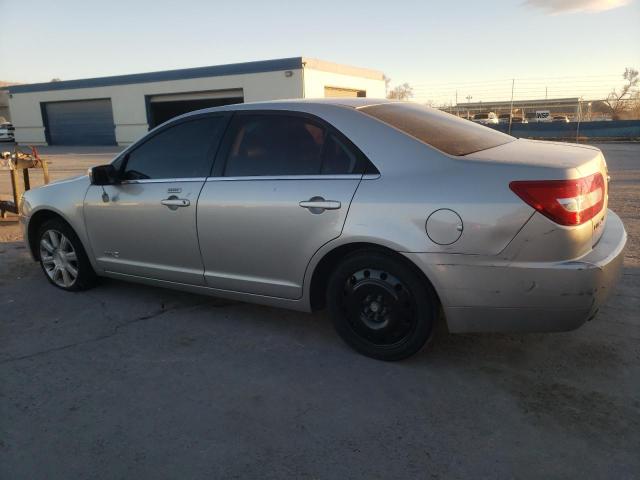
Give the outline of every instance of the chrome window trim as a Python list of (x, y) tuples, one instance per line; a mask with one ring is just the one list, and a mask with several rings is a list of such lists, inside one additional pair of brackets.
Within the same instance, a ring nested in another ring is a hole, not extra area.
[(364, 177), (362, 174), (342, 174), (338, 175), (286, 175), (264, 176), (241, 176), (219, 177), (210, 177), (206, 179), (207, 182), (226, 181), (252, 181), (261, 180), (265, 181), (270, 180), (354, 180), (352, 179), (358, 180)]
[(121, 185), (134, 184), (168, 183), (185, 182), (199, 182), (230, 181), (261, 180), (344, 180), (363, 179), (368, 180), (380, 178), (380, 174), (337, 174), (335, 175), (286, 175), (264, 176), (245, 176), (223, 177), (200, 177), (178, 178), (147, 179), (129, 180), (124, 180), (120, 182)]
[(120, 184), (135, 184), (158, 183), (173, 183), (182, 182), (180, 183), (189, 182), (203, 182), (208, 179), (205, 177), (190, 177), (188, 178), (173, 178), (151, 179), (125, 180), (121, 181)]

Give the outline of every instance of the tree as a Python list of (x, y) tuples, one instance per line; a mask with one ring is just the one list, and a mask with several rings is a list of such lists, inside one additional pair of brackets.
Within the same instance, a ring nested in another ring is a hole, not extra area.
[(620, 90), (614, 89), (610, 92), (607, 98), (604, 102), (613, 118), (615, 120), (619, 119), (624, 112), (631, 108), (631, 102), (629, 100), (636, 95), (639, 82), (640, 84), (640, 79), (638, 70), (628, 67), (623, 74), (623, 78), (626, 82)]
[(404, 100), (408, 100), (414, 96), (413, 89), (409, 84), (405, 82), (404, 84), (395, 87), (387, 94), (387, 98), (391, 99)]
[(388, 95), (390, 86), (391, 78), (389, 77), (385, 74), (383, 74), (383, 79), (385, 83), (385, 95)]
[(61, 80), (62, 79), (55, 77), (57, 78), (53, 78), (49, 81), (52, 82), (60, 82)]

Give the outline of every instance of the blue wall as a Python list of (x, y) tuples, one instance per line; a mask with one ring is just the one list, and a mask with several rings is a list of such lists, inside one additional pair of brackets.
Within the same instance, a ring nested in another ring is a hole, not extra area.
[[(620, 121), (603, 121), (581, 122), (579, 125), (579, 137), (584, 138), (597, 138), (640, 139), (640, 120), (622, 120)], [(511, 134), (516, 137), (550, 139), (575, 139), (578, 126), (578, 122), (560, 123), (551, 123), (542, 123), (512, 124)], [(491, 127), (506, 133), (508, 132), (508, 124), (501, 124), (497, 125), (491, 125)]]

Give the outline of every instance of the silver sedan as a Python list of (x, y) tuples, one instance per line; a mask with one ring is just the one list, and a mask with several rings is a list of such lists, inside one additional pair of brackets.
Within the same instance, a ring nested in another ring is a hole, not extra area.
[(50, 282), (65, 291), (88, 289), (102, 276), (304, 311), (327, 307), (338, 334), (357, 351), (379, 359), (394, 360), (410, 356), (423, 347), (441, 316), (451, 332), (508, 331), (556, 331), (574, 329), (595, 315), (619, 277), (627, 234), (618, 216), (607, 209), (608, 175), (603, 153), (594, 147), (518, 139), (439, 111), (410, 103), (368, 99), (304, 100), (233, 105), (189, 113), (161, 125), (117, 156), (111, 164), (92, 168), (87, 176), (66, 180), (26, 192), (20, 206), (27, 246)]

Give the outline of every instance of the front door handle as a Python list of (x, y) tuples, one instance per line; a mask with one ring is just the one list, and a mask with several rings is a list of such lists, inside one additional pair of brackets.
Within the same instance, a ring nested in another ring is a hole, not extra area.
[(326, 200), (322, 197), (317, 196), (305, 201), (299, 202), (299, 206), (303, 208), (309, 209), (311, 213), (318, 214), (323, 212), (326, 210), (335, 210), (341, 208), (341, 202), (337, 201), (330, 200)]
[(190, 206), (190, 201), (187, 199), (181, 199), (174, 195), (173, 195), (165, 199), (161, 200), (161, 204), (168, 207), (171, 210), (175, 210), (180, 207), (186, 207)]

